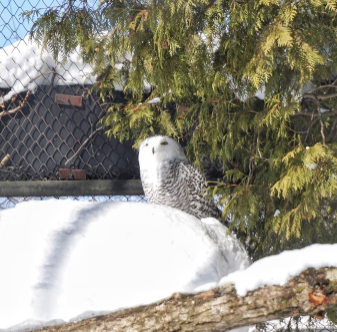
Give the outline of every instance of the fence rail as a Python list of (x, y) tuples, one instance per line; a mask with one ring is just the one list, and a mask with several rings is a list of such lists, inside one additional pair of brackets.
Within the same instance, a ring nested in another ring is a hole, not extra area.
[(89, 181), (83, 180), (78, 180), (76, 181), (23, 181), (7, 182), (3, 184), (0, 183), (0, 197), (18, 197), (16, 196), (24, 197), (41, 196), (45, 197), (62, 196), (83, 196), (106, 195), (144, 195), (140, 180), (93, 180)]

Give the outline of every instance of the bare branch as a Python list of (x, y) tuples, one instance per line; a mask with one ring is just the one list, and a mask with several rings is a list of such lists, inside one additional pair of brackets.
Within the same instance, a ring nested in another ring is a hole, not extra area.
[(307, 93), (303, 94), (303, 98), (308, 98), (316, 100), (323, 100), (330, 99), (336, 97), (337, 97), (337, 91), (336, 93), (322, 94), (313, 94)]
[(131, 331), (135, 332), (176, 331), (185, 332), (189, 331), (198, 332), (216, 332), (225, 331), (237, 327), (260, 323), (270, 320), (303, 315), (317, 315), (326, 310), (335, 307), (337, 303), (337, 268), (324, 268), (319, 270), (309, 269), (282, 286), (268, 286), (249, 292), (243, 298), (237, 295), (235, 288), (232, 284), (219, 287), (203, 293), (195, 294), (174, 294), (168, 299), (149, 305), (123, 310), (106, 315), (59, 326), (47, 327), (38, 331), (53, 332), (65, 331), (70, 332), (100, 332), (107, 331), (120, 332)]
[(7, 110), (0, 112), (0, 121), (2, 117), (8, 115), (12, 115), (21, 110), (25, 105), (29, 97), (32, 92), (29, 90), (28, 90), (24, 98), (20, 103), (20, 105), (13, 109), (7, 111)]
[[(28, 99), (32, 92), (31, 90), (28, 90), (24, 98), (16, 108), (9, 110), (5, 110), (1, 112), (0, 113), (0, 121), (2, 117), (8, 115), (12, 115), (21, 110), (25, 105)], [(59, 74), (53, 69), (53, 70), (48, 72), (42, 73), (30, 80), (30, 84), (31, 83), (38, 78), (49, 74), (53, 74), (51, 79), (51, 83), (53, 87), (56, 75), (58, 75), (64, 79), (64, 77), (63, 76)], [(2, 108), (4, 108), (4, 105), (1, 105)]]
[(332, 110), (332, 111), (321, 113), (322, 112), (317, 113), (313, 112), (312, 113), (304, 112), (297, 112), (292, 115), (293, 116), (309, 116), (313, 118), (314, 117), (319, 117), (336, 116), (337, 114), (337, 110)]
[(70, 164), (73, 159), (77, 157), (80, 152), (81, 152), (84, 147), (94, 135), (98, 132), (104, 128), (102, 127), (100, 127), (90, 134), (88, 138), (84, 141), (75, 154), (69, 159), (65, 162), (65, 166), (66, 165)]
[(10, 157), (9, 153), (8, 155), (7, 153), (4, 158), (1, 160), (0, 164), (0, 168), (5, 166), (5, 164), (9, 161)]
[(306, 92), (310, 94), (311, 93), (316, 91), (325, 89), (330, 88), (337, 88), (336, 82), (337, 84), (337, 77), (331, 84), (321, 85), (312, 89)]
[(323, 146), (327, 147), (325, 146), (327, 146), (326, 143), (325, 131), (325, 127), (323, 122), (322, 119), (320, 119), (321, 133), (323, 144)]
[(54, 70), (47, 72), (42, 73), (38, 75), (34, 78), (30, 80), (30, 84), (31, 83), (38, 78), (42, 76), (49, 75), (49, 74), (53, 74), (51, 79), (51, 83), (53, 86), (55, 78), (57, 75), (61, 77), (64, 81), (65, 79), (61, 74), (57, 73), (55, 69)]
[(329, 135), (327, 139), (329, 141), (331, 141), (333, 139), (334, 135), (336, 135), (335, 129), (337, 124), (337, 116), (334, 120), (334, 121), (331, 126)]

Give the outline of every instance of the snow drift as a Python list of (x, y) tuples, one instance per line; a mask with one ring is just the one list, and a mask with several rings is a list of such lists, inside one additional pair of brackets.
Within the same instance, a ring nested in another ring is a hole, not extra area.
[(156, 302), (177, 292), (194, 292), (208, 289), (227, 283), (234, 283), (239, 295), (244, 296), (247, 292), (266, 285), (282, 285), (305, 269), (337, 266), (337, 244), (313, 245), (299, 250), (289, 251), (262, 259), (249, 266), (247, 254), (237, 239), (226, 234), (227, 228), (212, 218), (200, 220), (181, 211), (167, 207), (142, 203), (103, 202), (97, 203), (55, 199), (47, 201), (33, 201), (21, 203), (14, 208), (0, 211), (0, 264), (2, 271), (0, 275), (0, 331), (27, 331), (34, 328), (87, 318), (129, 307)]
[(226, 228), (215, 219), (209, 218), (202, 221), (181, 211), (166, 207), (141, 203), (119, 203), (113, 202), (93, 203), (87, 202), (50, 200), (20, 203), (14, 208), (0, 212), (0, 263), (2, 270), (0, 277), (0, 330), (13, 331), (22, 331), (30, 327), (37, 327), (85, 318), (127, 307), (154, 302), (169, 296), (175, 292), (192, 292), (201, 285), (216, 286), (222, 277), (234, 271), (249, 266), (249, 259), (241, 244), (235, 238), (226, 235)]

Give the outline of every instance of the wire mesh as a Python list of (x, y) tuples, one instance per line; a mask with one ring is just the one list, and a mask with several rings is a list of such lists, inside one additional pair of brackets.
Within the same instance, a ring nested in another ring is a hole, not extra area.
[[(81, 109), (54, 104), (56, 93), (82, 95), (88, 91), (88, 87), (78, 86), (63, 86), (54, 87), (44, 86), (39, 87), (29, 99), (14, 115), (4, 115), (0, 124), (0, 162), (2, 159), (4, 165), (0, 168), (0, 180), (55, 180), (60, 178), (58, 172), (60, 168), (67, 168), (86, 169), (87, 179), (130, 179), (139, 178), (137, 153), (132, 147), (132, 142), (121, 144), (118, 140), (107, 138), (99, 122), (105, 114), (105, 110), (94, 96), (90, 96), (83, 101), (83, 105)], [(22, 103), (22, 99), (18, 97), (18, 103), (15, 99), (9, 103), (8, 113), (19, 106), (16, 105)], [(123, 98), (116, 93), (116, 98)]]
[(142, 202), (147, 203), (145, 196), (141, 195), (112, 195), (110, 196), (79, 196), (71, 197), (67, 196), (61, 197), (30, 197), (0, 197), (0, 210), (4, 210), (10, 208), (14, 208), (18, 203), (25, 202), (33, 200), (40, 201), (52, 199), (69, 199), (78, 201), (101, 202), (111, 201), (120, 202)]
[[(289, 318), (280, 320), (269, 321), (264, 323), (258, 324), (252, 328), (250, 332), (276, 332), (299, 331), (326, 332), (330, 332), (337, 331), (337, 320), (331, 320), (331, 312), (330, 314), (330, 318), (302, 316)], [(336, 309), (334, 314), (335, 318), (337, 313)]]
[[(132, 179), (139, 178), (137, 152), (132, 147), (132, 142), (120, 142), (105, 135), (101, 122), (107, 111), (99, 96), (91, 93), (91, 88), (95, 78), (90, 76), (91, 68), (81, 62), (79, 55), (75, 52), (66, 64), (53, 60), (50, 54), (43, 53), (35, 43), (23, 35), (28, 34), (30, 26), (19, 16), (23, 11), (43, 7), (42, 11), (51, 6), (60, 6), (62, 1), (47, 1), (27, 0), (19, 3), (13, 2), (0, 2), (0, 26), (5, 27), (0, 35), (0, 67), (1, 71), (0, 88), (0, 181), (33, 180), (59, 180), (59, 168), (85, 169), (87, 179)], [(122, 103), (124, 100), (122, 91), (116, 91), (112, 103)], [(81, 103), (75, 105), (70, 101), (80, 97)], [(98, 1), (90, 1), (93, 7), (97, 6)], [(64, 104), (65, 97), (69, 99), (68, 104)]]

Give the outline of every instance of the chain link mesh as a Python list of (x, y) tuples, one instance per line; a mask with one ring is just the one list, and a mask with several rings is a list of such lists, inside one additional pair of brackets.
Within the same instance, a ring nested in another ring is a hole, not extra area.
[[(122, 144), (118, 141), (107, 137), (101, 127), (100, 121), (105, 114), (105, 109), (101, 107), (96, 97), (91, 95), (83, 100), (83, 109), (77, 109), (73, 107), (64, 107), (54, 102), (56, 93), (77, 95), (81, 96), (87, 92), (89, 88), (78, 86), (49, 86), (40, 86), (24, 105), (14, 115), (4, 115), (0, 124), (0, 143), (1, 147), (0, 158), (4, 165), (0, 169), (0, 181), (31, 180), (57, 180), (59, 168), (67, 168), (86, 169), (87, 179), (130, 179), (139, 178), (137, 153), (132, 147), (132, 142), (126, 142)], [(23, 100), (19, 96), (8, 104), (8, 112), (17, 109)]]
[[(3, 28), (0, 38), (0, 67), (2, 72), (0, 82), (0, 181), (33, 180), (59, 180), (59, 168), (85, 169), (88, 179), (134, 179), (139, 177), (137, 153), (132, 147), (132, 142), (120, 142), (106, 136), (100, 122), (105, 115), (107, 110), (98, 96), (91, 93), (92, 84), (88, 85), (94, 78), (88, 78), (90, 70), (80, 60), (76, 52), (65, 65), (55, 61), (55, 67), (50, 67), (54, 61), (49, 54), (40, 54), (40, 50), (30, 42), (28, 38), (23, 38), (29, 31), (29, 27), (20, 17), (22, 11), (60, 5), (61, 1), (46, 1), (28, 0), (17, 3), (9, 1), (0, 3), (0, 24)], [(120, 103), (124, 101), (122, 92), (116, 90), (113, 103)], [(73, 106), (70, 101), (72, 97), (81, 97), (81, 106)], [(70, 105), (65, 105), (56, 100), (60, 95), (69, 100)], [(97, 7), (98, 0), (90, 2)]]
[(15, 207), (18, 203), (34, 200), (44, 200), (53, 198), (56, 199), (70, 199), (83, 201), (98, 202), (114, 201), (119, 202), (147, 202), (145, 196), (141, 195), (112, 195), (110, 196), (85, 196), (67, 197), (69, 196), (63, 197), (50, 197), (52, 198), (40, 197), (0, 197), (0, 210), (2, 210)]
[[(317, 332), (330, 332), (337, 331), (337, 321), (335, 320), (333, 321), (329, 319), (325, 318), (324, 319), (315, 317), (303, 316), (280, 320), (270, 321), (264, 323), (258, 324), (252, 328), (250, 332), (276, 332), (299, 331), (303, 331), (310, 332), (308, 331)], [(336, 309), (334, 314), (335, 318), (337, 313)]]
[[(132, 142), (121, 143), (106, 136), (100, 126), (100, 121), (105, 114), (106, 110), (97, 96), (90, 93), (90, 85), (76, 84), (70, 84), (54, 85), (52, 77), (57, 73), (55, 69), (45, 66), (34, 70), (40, 70), (38, 76), (31, 76), (29, 82), (16, 82), (16, 68), (10, 67), (4, 69), (11, 72), (12, 85), (0, 77), (0, 181), (33, 180), (59, 180), (58, 171), (62, 167), (85, 169), (88, 179), (130, 179), (139, 178), (139, 172), (136, 152), (132, 147)], [(4, 52), (0, 58), (0, 65), (5, 62), (4, 58), (11, 55), (5, 49), (15, 42), (14, 50), (19, 48), (20, 43), (27, 44), (27, 39), (22, 39), (29, 33), (30, 25), (22, 19), (20, 15), (23, 11), (41, 8), (46, 9), (61, 5), (62, 0), (24, 0), (20, 2), (5, 0), (0, 2), (0, 50)], [(272, 321), (256, 325), (251, 331), (337, 331), (337, 325), (328, 319), (321, 320), (305, 317), (299, 317), (283, 320)], [(126, 196), (109, 196), (71, 197), (75, 200), (104, 201), (146, 201), (144, 196)], [(83, 97), (83, 107), (66, 106), (55, 103), (55, 97), (56, 93)], [(0, 209), (12, 208), (18, 203), (29, 200), (44, 200), (46, 197), (13, 197), (9, 198), (0, 198)], [(17, 59), (17, 69), (29, 71), (30, 66), (34, 66), (34, 61), (25, 63)], [(72, 73), (82, 70), (74, 65), (64, 74), (71, 77)], [(36, 87), (34, 91), (27, 88), (38, 77), (40, 82)], [(114, 102), (123, 102), (123, 93), (116, 93)], [(98, 0), (88, 0), (93, 7), (98, 5)], [(20, 86), (18, 93), (12, 91), (14, 86)], [(11, 97), (4, 100), (6, 95)]]

